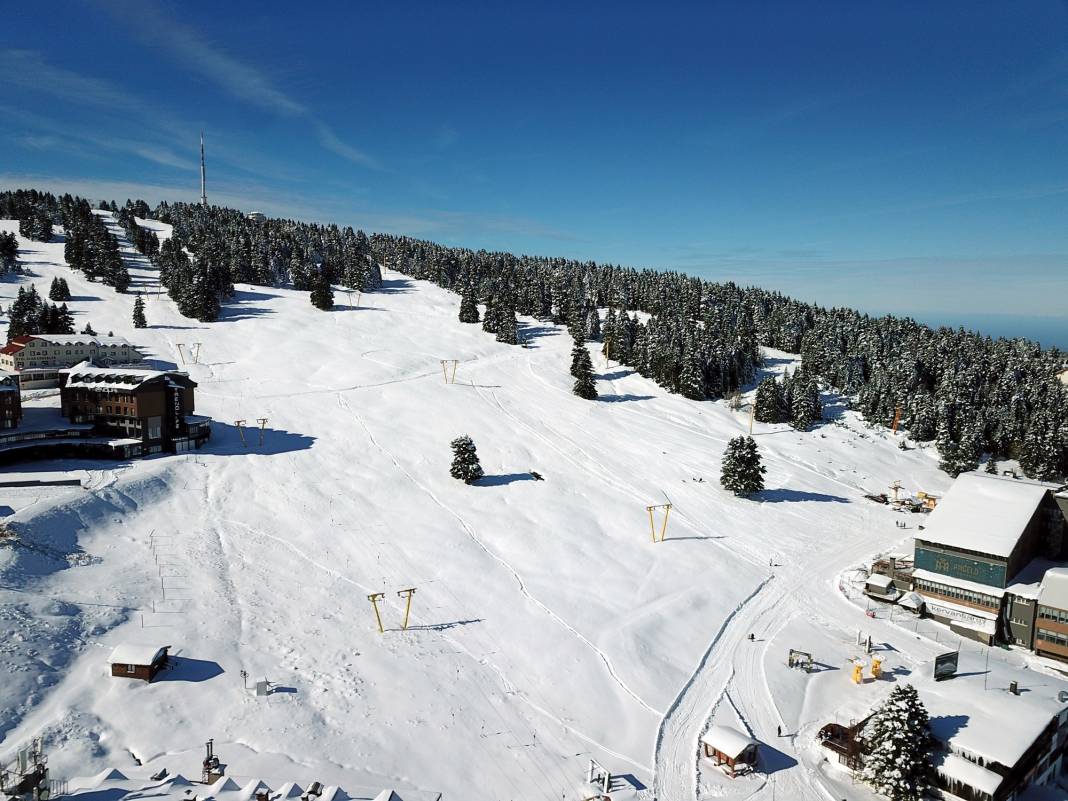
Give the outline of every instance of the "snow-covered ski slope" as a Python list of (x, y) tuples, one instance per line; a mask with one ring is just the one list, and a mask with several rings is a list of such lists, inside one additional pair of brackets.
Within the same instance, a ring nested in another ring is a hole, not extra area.
[[(84, 775), (140, 760), (196, 776), (202, 742), (210, 738), (236, 775), (334, 783), (372, 795), (383, 786), (442, 793), (450, 800), (575, 798), (589, 756), (665, 801), (717, 796), (825, 798), (802, 736), (773, 743), (785, 767), (769, 779), (724, 780), (697, 760), (697, 738), (729, 706), (735, 722), (771, 742), (780, 722), (792, 729), (834, 714), (835, 681), (848, 693), (845, 669), (781, 685), (767, 677), (766, 662), (784, 662), (786, 647), (804, 647), (813, 626), (841, 645), (866, 621), (863, 611), (838, 597), (837, 574), (907, 535), (893, 524), (900, 517), (860, 497), (900, 479), (907, 488), (941, 492), (949, 483), (925, 450), (898, 450), (897, 440), (831, 405), (832, 421), (808, 433), (759, 423), (753, 428), (768, 469), (767, 490), (757, 501), (734, 498), (717, 485), (726, 440), (748, 429), (748, 411), (678, 397), (594, 352), (601, 400), (589, 403), (570, 394), (568, 334), (546, 322), (522, 320), (523, 348), (498, 344), (478, 326), (457, 322), (458, 296), (387, 270), (383, 288), (325, 314), (309, 305), (306, 293), (241, 285), (218, 323), (203, 324), (179, 316), (145, 261), (125, 247), (134, 286), (123, 296), (64, 267), (59, 235), (49, 244), (19, 240), (27, 275), (0, 281), (0, 304), (32, 281), (43, 297), (56, 274), (69, 282), (76, 325), (128, 337), (159, 364), (176, 365), (197, 380), (197, 411), (215, 418), (212, 441), (199, 453), (124, 463), (50, 462), (4, 468), (4, 475), (77, 469), (89, 489), (0, 489), (24, 546), (0, 548), (0, 756), (39, 732), (49, 736), (54, 775)], [(106, 655), (119, 642), (171, 645), (179, 667), (150, 686), (109, 677)], [(449, 478), (450, 439), (470, 433), (488, 477), (472, 487)], [(666, 542), (652, 543), (646, 505), (673, 503)], [(146, 291), (148, 330), (131, 328), (135, 290)], [(267, 698), (244, 690), (241, 671), (278, 686)], [(926, 659), (938, 649), (923, 642), (900, 652), (902, 661)], [(415, 587), (410, 630), (402, 633), (403, 589)], [(381, 591), (384, 634), (379, 634), (367, 595)], [(460, 359), (454, 385), (443, 382), (440, 359)], [(769, 351), (767, 369), (781, 372), (795, 357)], [(199, 363), (183, 365), (179, 350), (200, 342)], [(814, 687), (830, 705), (803, 702)], [(260, 447), (255, 420), (268, 419)], [(244, 446), (233, 421), (246, 420)]]

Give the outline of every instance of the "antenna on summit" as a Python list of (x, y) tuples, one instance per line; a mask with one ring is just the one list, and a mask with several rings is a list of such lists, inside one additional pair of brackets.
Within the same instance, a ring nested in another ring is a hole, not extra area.
[(204, 143), (204, 135), (202, 130), (201, 132), (200, 138), (201, 160), (201, 164), (200, 168), (201, 176), (201, 193), (200, 204), (206, 207), (208, 203), (206, 195), (206, 173), (205, 166)]

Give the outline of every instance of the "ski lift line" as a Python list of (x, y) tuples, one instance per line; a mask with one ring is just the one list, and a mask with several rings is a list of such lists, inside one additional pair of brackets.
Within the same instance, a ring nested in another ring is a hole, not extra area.
[[(616, 479), (609, 479), (603, 469), (599, 470), (592, 469), (578, 461), (572, 453), (556, 444), (541, 432), (507, 410), (492, 390), (489, 395), (498, 408), (512, 421), (525, 428), (570, 462), (594, 476), (609, 487), (630, 497), (640, 496), (642, 492), (636, 487), (628, 486)], [(745, 545), (728, 548), (717, 540), (712, 540), (713, 544), (748, 562), (752, 565), (763, 565), (763, 559)], [(589, 462), (600, 463), (573, 440), (542, 421), (542, 425), (585, 457)], [(701, 535), (705, 533), (682, 512), (676, 511), (676, 516), (685, 522), (694, 533)], [(476, 386), (476, 391), (485, 399), (482, 390)]]
[[(544, 698), (539, 695), (535, 704), (528, 697), (529, 691), (516, 688), (515, 693), (520, 700), (538, 714), (547, 718), (573, 735), (605, 752), (624, 760), (638, 768), (648, 770), (646, 766), (641, 765), (626, 757), (615, 753), (564, 723), (559, 716), (547, 711), (550, 706)], [(507, 679), (503, 668), (485, 657), (480, 658), (468, 649), (464, 648), (464, 653), (478, 664), (493, 670), (505, 687), (513, 687), (512, 683)], [(450, 596), (453, 603), (453, 616), (458, 619), (467, 614), (468, 605), (464, 604), (444, 580), (438, 590)], [(508, 653), (488, 630), (480, 628), (473, 633), (476, 638), (489, 639), (489, 645), (483, 645), (481, 650), (485, 653)], [(395, 542), (384, 542), (380, 544), (389, 545), (390, 551), (404, 558)], [(557, 771), (563, 772), (563, 768), (554, 761), (550, 760)], [(569, 786), (569, 778), (563, 773), (564, 787)], [(465, 642), (470, 638), (465, 635)], [(542, 740), (546, 739), (543, 731)]]
[(629, 695), (643, 707), (655, 715), (661, 714), (646, 702), (625, 683), (615, 670), (608, 656), (591, 641), (530, 592), (521, 576), (507, 560), (493, 552), (477, 535), (465, 519), (444, 503), (427, 487), (421, 483), (387, 450), (379, 444), (358, 414), (349, 407), (354, 416), (366, 433), (372, 444), (391, 460), (394, 464), (411, 482), (425, 493), (440, 507), (456, 519), (462, 529), (472, 541), (492, 559), (509, 572), (517, 583), (521, 593), (550, 617), (584, 643), (599, 656), (613, 680)]
[[(654, 714), (659, 714), (649, 706), (618, 678), (605, 655), (585, 637), (527, 592), (521, 578), (508, 563), (496, 556), (477, 538), (464, 520), (449, 507), (441, 502), (435, 495), (420, 484), (396, 459), (393, 455), (379, 444), (358, 414), (349, 407), (357, 421), (361, 426), (374, 446), (393, 461), (394, 465), (417, 486), (424, 490), (438, 505), (457, 519), (463, 529), (473, 541), (493, 559), (508, 569), (519, 584), (521, 592), (589, 646), (599, 655), (612, 677), (620, 687), (642, 705)], [(560, 719), (530, 701), (527, 701), (531, 706), (570, 730), (574, 730)], [(649, 770), (646, 766), (639, 765), (625, 755), (617, 754), (597, 743), (603, 750), (644, 770)], [(575, 731), (584, 740), (592, 743), (595, 742)], [(501, 676), (502, 680), (508, 683), (506, 677), (494, 666)], [(448, 638), (458, 647), (463, 647), (453, 638)], [(487, 660), (488, 665), (494, 664)]]
[[(515, 691), (510, 693), (538, 714), (550, 720), (575, 736), (607, 753), (624, 760), (640, 769), (648, 769), (628, 758), (614, 752), (568, 725), (557, 715), (548, 711), (549, 705), (534, 688), (533, 693), (538, 696), (537, 703), (530, 698), (531, 690), (521, 690), (508, 679), (503, 668), (494, 661), (486, 657), (478, 659), (467, 648), (455, 643), (480, 665), (492, 670), (506, 689), (512, 687)], [(480, 629), (475, 636), (489, 639), (492, 651), (483, 645), (484, 653), (507, 653), (493, 635), (487, 630)], [(556, 771), (560, 772), (564, 783), (561, 787), (568, 788), (571, 784), (571, 780), (558, 762), (550, 758), (547, 753), (546, 758)], [(454, 599), (457, 607), (461, 606), (460, 600), (447, 585), (443, 585), (443, 590)], [(568, 749), (561, 749), (557, 738), (557, 750), (565, 754)], [(494, 707), (499, 716), (501, 712)], [(543, 741), (546, 739), (543, 733)]]

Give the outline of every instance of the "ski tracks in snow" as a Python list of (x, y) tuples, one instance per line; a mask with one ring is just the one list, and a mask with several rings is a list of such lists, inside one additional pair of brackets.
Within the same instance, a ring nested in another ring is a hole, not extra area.
[(382, 446), (374, 436), (360, 415), (345, 401), (343, 396), (338, 393), (339, 402), (347, 408), (364, 431), (372, 445), (391, 461), (398, 470), (415, 486), (430, 498), (437, 505), (453, 517), (471, 540), (492, 559), (504, 568), (513, 577), (521, 594), (558, 624), (596, 653), (613, 681), (628, 695), (642, 707), (658, 717), (662, 713), (650, 705), (630, 687), (617, 673), (609, 657), (595, 644), (529, 591), (519, 572), (505, 559), (492, 551), (478, 536), (466, 519), (445, 503), (428, 487), (413, 476), (388, 449)]

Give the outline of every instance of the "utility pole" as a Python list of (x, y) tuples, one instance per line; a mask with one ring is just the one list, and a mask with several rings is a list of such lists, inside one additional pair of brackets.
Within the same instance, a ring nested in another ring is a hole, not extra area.
[(204, 138), (203, 131), (201, 131), (200, 138), (201, 162), (200, 172), (201, 178), (201, 195), (200, 202), (202, 206), (207, 207), (208, 203), (206, 195), (206, 172), (205, 161)]
[(407, 600), (404, 619), (402, 627), (402, 630), (406, 630), (408, 626), (409, 616), (411, 606), (412, 598), (415, 592), (415, 588), (409, 588), (397, 592), (398, 597), (407, 595)]
[(256, 418), (259, 425), (259, 446), (262, 447), (264, 442), (264, 428), (269, 419), (265, 418)]
[(235, 420), (234, 423), (237, 428), (239, 435), (243, 445), (244, 445), (247, 449), (248, 445), (243, 432), (243, 428), (246, 421), (242, 419), (243, 420)]
[(372, 603), (374, 610), (379, 632), (384, 634), (384, 629), (381, 620), (379, 609), (376, 602), (385, 597), (384, 593), (380, 592), (368, 595), (368, 600)]
[(182, 348), (183, 348), (183, 343), (176, 343), (176, 348), (177, 350), (183, 365), (187, 364), (186, 362)]

